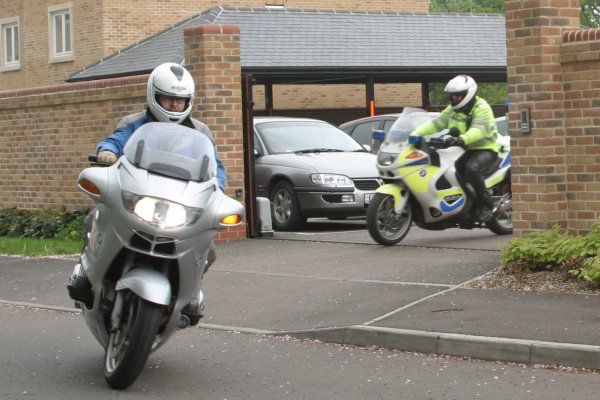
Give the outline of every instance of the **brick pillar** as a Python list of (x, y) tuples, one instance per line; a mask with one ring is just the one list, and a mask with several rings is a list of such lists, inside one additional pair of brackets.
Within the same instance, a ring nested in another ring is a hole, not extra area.
[[(566, 147), (569, 143), (564, 123), (565, 113), (560, 50), (562, 33), (579, 25), (579, 0), (506, 0), (505, 4), (506, 20), (508, 79), (510, 104), (509, 110), (512, 162), (513, 219), (515, 236), (519, 236), (528, 231), (545, 230), (556, 224), (568, 227), (567, 154)], [(531, 124), (531, 134), (520, 133), (519, 110), (530, 108)]]
[[(228, 176), (226, 194), (242, 202), (245, 196), (236, 197), (236, 189), (244, 189), (241, 83), (240, 40), (240, 28), (236, 25), (205, 24), (187, 28), (184, 33), (184, 51), (187, 68), (194, 78), (196, 85), (196, 96), (192, 115), (207, 124), (215, 137), (218, 152), (226, 168)], [(246, 228), (244, 224), (241, 228), (224, 231), (219, 234), (218, 239), (238, 239), (246, 237)]]

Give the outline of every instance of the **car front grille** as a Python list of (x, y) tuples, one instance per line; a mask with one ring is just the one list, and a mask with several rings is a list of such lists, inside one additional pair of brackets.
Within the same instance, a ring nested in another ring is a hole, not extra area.
[(354, 179), (353, 182), (356, 188), (363, 191), (373, 191), (377, 189), (382, 184), (382, 180), (381, 179), (373, 178), (367, 178), (365, 179)]

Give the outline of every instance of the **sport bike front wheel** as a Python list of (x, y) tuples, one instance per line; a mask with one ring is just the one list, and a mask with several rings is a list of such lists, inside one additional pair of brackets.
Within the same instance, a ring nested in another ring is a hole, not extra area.
[(141, 371), (152, 349), (155, 337), (159, 328), (163, 311), (162, 306), (146, 301), (129, 290), (125, 295), (124, 303), (119, 325), (111, 330), (105, 352), (105, 380), (113, 389), (125, 389), (135, 380)]
[(388, 246), (393, 245), (401, 241), (407, 235), (412, 223), (412, 212), (409, 204), (398, 214), (394, 209), (394, 201), (393, 196), (376, 193), (372, 201), (368, 206), (366, 219), (368, 231), (371, 237), (379, 244)]

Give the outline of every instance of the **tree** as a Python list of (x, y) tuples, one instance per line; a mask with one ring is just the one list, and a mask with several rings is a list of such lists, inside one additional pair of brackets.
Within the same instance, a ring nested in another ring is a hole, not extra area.
[[(430, 0), (430, 12), (461, 12), (484, 13), (504, 13), (504, 0)], [(582, 25), (591, 28), (600, 27), (600, 2), (597, 0), (580, 0), (580, 5), (581, 9), (580, 20)]]
[(597, 0), (580, 0), (581, 12), (580, 19), (582, 25), (591, 28), (600, 27), (600, 5)]
[(504, 13), (504, 0), (430, 0), (430, 12), (460, 12), (483, 13)]

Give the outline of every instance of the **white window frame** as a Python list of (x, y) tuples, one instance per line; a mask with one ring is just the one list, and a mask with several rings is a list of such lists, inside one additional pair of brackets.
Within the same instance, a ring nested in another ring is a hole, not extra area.
[(72, 3), (65, 3), (58, 5), (50, 6), (48, 9), (49, 55), (50, 63), (59, 62), (70, 61), (74, 59), (73, 38), (73, 22)]
[[(1, 51), (0, 70), (3, 71), (17, 70), (21, 68), (20, 57), (21, 39), (19, 17), (13, 17), (0, 20), (1, 32), (0, 31), (1, 40), (0, 47)], [(11, 38), (10, 43), (7, 44), (9, 34)], [(11, 59), (9, 59), (9, 55), (11, 55)]]

